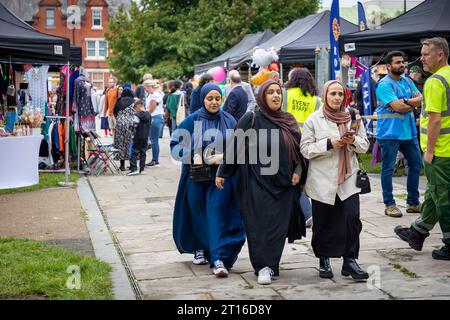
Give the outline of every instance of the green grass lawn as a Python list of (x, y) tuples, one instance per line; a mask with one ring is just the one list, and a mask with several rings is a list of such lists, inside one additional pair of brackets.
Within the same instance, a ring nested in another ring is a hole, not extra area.
[[(112, 282), (109, 274), (111, 267), (106, 263), (91, 257), (78, 255), (55, 246), (47, 245), (40, 242), (29, 240), (6, 238), (0, 238), (0, 299), (10, 298), (25, 299), (85, 300), (108, 300), (113, 299)], [(80, 274), (79, 289), (69, 289), (66, 283), (70, 280), (69, 284), (76, 284), (67, 269), (71, 266), (79, 266)]]
[[(59, 187), (58, 182), (65, 182), (65, 173), (39, 173), (39, 184), (27, 187), (18, 188), (12, 189), (6, 189), (0, 190), (0, 194), (8, 194), (22, 192), (34, 191), (42, 189), (49, 188)], [(69, 181), (76, 183), (80, 176), (78, 173), (71, 173), (69, 176)]]
[[(377, 163), (372, 169), (370, 164), (372, 158), (372, 154), (368, 153), (365, 154), (359, 154), (360, 163), (360, 167), (367, 172), (377, 174), (381, 173), (381, 162)], [(395, 173), (400, 175), (404, 175), (406, 171), (405, 172), (405, 168), (401, 167), (397, 169)], [(424, 171), (422, 167), (420, 175), (424, 175)]]
[(366, 172), (371, 173), (380, 173), (381, 171), (381, 163), (377, 163), (372, 169), (370, 165), (372, 157), (372, 154), (368, 153), (365, 154), (359, 154), (360, 164), (361, 168), (365, 170)]

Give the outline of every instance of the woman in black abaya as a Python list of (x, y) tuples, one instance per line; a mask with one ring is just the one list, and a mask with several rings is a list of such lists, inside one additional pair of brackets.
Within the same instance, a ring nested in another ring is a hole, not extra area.
[[(261, 85), (257, 99), (259, 110), (255, 112), (250, 112), (243, 116), (237, 125), (234, 137), (228, 141), (227, 152), (216, 176), (216, 186), (221, 189), (228, 178), (237, 175), (237, 193), (238, 203), (243, 219), (248, 242), (250, 259), (258, 279), (258, 284), (270, 284), (272, 276), (279, 276), (279, 265), (285, 242), (287, 236), (290, 242), (305, 236), (305, 221), (299, 205), (300, 193), (300, 182), (303, 171), (306, 175), (305, 162), (300, 153), (299, 147), (301, 136), (298, 125), (294, 117), (290, 114), (281, 110), (282, 102), (281, 88), (279, 84), (270, 80)], [(239, 138), (240, 128), (248, 135), (252, 132), (257, 134), (247, 140)], [(237, 142), (236, 148), (230, 147), (231, 142)], [(270, 159), (269, 164), (264, 157), (265, 153)], [(306, 181), (304, 176), (301, 181)]]

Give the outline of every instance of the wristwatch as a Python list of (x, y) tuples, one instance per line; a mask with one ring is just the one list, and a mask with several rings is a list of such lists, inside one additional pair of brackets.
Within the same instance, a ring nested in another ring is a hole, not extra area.
[(405, 98), (403, 98), (403, 102), (408, 105), (409, 99)]

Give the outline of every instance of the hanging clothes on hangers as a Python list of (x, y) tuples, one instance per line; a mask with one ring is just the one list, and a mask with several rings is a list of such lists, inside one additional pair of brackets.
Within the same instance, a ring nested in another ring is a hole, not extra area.
[(49, 126), (48, 133), (48, 141), (49, 155), (50, 165), (53, 166), (54, 164), (54, 162), (52, 150), (52, 141), (53, 137), (52, 136), (52, 132), (54, 125), (54, 121), (51, 121)]
[[(96, 131), (95, 120), (95, 111), (92, 104), (91, 94), (91, 90), (93, 86), (91, 82), (89, 81), (87, 71), (82, 67), (80, 71), (80, 76), (75, 80), (74, 91), (74, 97), (73, 112), (76, 113), (76, 117), (78, 117), (79, 126), (79, 130), (85, 132), (92, 131)], [(75, 126), (75, 130), (77, 130), (77, 126)]]
[(48, 97), (47, 86), (48, 75), (49, 65), (43, 65), (39, 67), (34, 67), (26, 72), (27, 80), (29, 84), (29, 92), (31, 96), (31, 100), (32, 109), (39, 112), (40, 114), (44, 115), (44, 112), (46, 105)]
[(75, 85), (75, 81), (80, 75), (80, 71), (76, 66), (73, 71), (72, 71), (70, 75), (70, 79), (69, 84), (70, 84), (69, 91), (69, 96), (70, 112), (72, 112), (73, 106), (74, 95)]

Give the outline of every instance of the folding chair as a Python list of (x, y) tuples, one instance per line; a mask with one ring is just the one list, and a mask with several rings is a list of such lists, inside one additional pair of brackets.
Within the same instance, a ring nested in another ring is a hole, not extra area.
[(118, 173), (122, 176), (122, 173), (117, 165), (114, 160), (114, 158), (118, 152), (118, 150), (114, 148), (111, 143), (107, 144), (102, 142), (100, 138), (96, 132), (90, 130), (87, 135), (91, 144), (87, 150), (90, 154), (87, 160), (87, 163), (92, 173), (98, 176), (103, 173), (109, 170), (114, 174)]

